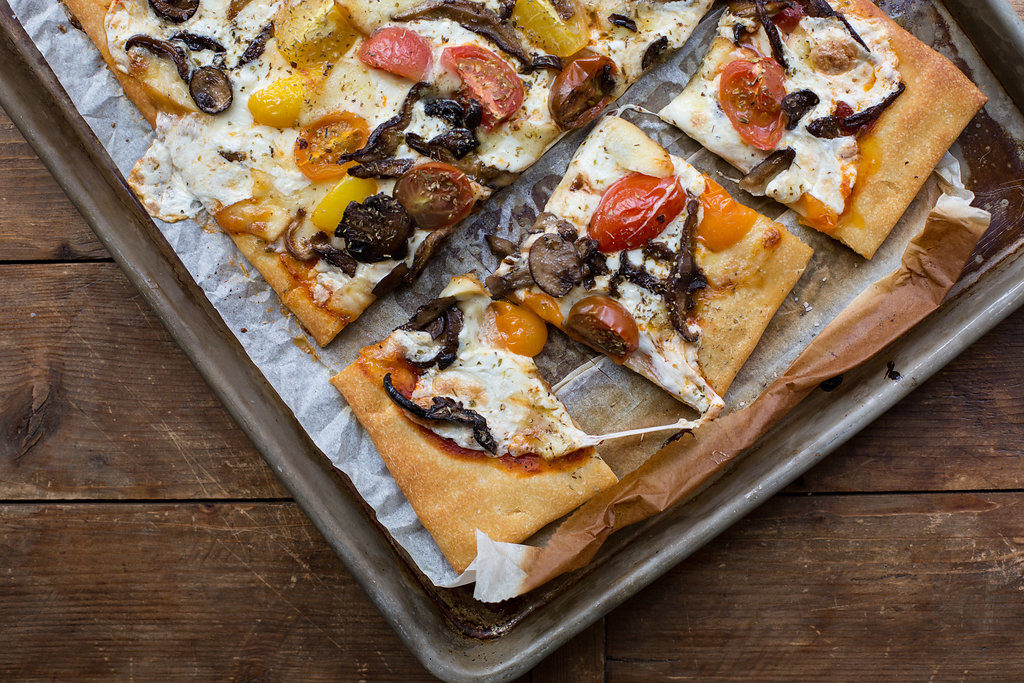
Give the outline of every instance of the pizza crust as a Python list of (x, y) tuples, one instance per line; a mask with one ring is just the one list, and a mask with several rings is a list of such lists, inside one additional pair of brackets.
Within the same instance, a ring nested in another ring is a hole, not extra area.
[(387, 397), (382, 387), (383, 371), (363, 361), (362, 356), (331, 380), (370, 436), (399, 487), (407, 497), (421, 522), (431, 534), (454, 569), (462, 573), (476, 555), (476, 529), (480, 530), (496, 541), (521, 542), (549, 523), (570, 512), (601, 490), (617, 482), (617, 478), (593, 448), (588, 448), (571, 467), (556, 467), (533, 474), (520, 473), (485, 455), (464, 457), (446, 450), (438, 437), (413, 421)]
[(879, 19), (888, 26), (890, 43), (899, 58), (899, 70), (907, 87), (906, 91), (879, 119), (870, 132), (860, 138), (861, 160), (857, 183), (837, 228), (832, 234), (864, 257), (871, 258), (910, 205), (943, 155), (988, 99), (955, 65), (902, 28), (869, 0), (837, 0), (837, 10)]

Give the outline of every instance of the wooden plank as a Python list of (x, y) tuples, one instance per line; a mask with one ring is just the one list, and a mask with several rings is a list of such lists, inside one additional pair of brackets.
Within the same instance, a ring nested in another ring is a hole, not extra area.
[(106, 262), (57, 265), (0, 265), (0, 289), (19, 293), (0, 302), (0, 386), (0, 499), (119, 498), (222, 498), (286, 496), (285, 490), (115, 265)]
[(155, 680), (358, 680), (427, 680), (426, 674), (356, 584), (302, 512), (292, 504), (151, 504), (0, 505), (0, 588), (0, 631), (5, 637), (0, 653), (0, 680), (100, 678)]
[(0, 108), (0, 230), (0, 261), (19, 260), (103, 258), (108, 256), (99, 241), (7, 116)]
[(1024, 677), (1024, 661), (1020, 647), (1020, 627), (1024, 619), (1024, 493), (978, 494), (950, 494), (778, 497), (608, 616), (608, 680), (638, 680), (652, 677), (829, 679), (831, 675), (856, 673), (859, 680), (981, 677), (1015, 681)]
[(603, 618), (561, 647), (532, 670), (531, 675), (532, 683), (586, 683), (605, 680), (605, 622)]

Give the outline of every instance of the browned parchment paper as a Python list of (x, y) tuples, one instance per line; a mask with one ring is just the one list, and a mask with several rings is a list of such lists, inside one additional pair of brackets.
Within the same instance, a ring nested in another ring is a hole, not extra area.
[(650, 517), (696, 494), (723, 472), (754, 443), (825, 380), (849, 371), (867, 361), (939, 307), (962, 271), (990, 221), (988, 212), (969, 206), (973, 196), (952, 184), (949, 167), (942, 171), (944, 193), (939, 195), (921, 230), (904, 250), (899, 268), (867, 288), (812, 341), (785, 372), (746, 408), (729, 414), (664, 447), (615, 486), (596, 496), (569, 517), (529, 564), (519, 592), (527, 592), (561, 574), (587, 565), (612, 532)]

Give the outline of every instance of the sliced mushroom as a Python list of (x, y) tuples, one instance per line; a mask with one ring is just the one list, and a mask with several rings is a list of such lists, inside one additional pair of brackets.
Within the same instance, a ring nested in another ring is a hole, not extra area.
[(820, 98), (812, 91), (806, 89), (787, 94), (782, 101), (781, 106), (783, 111), (787, 117), (787, 130), (794, 130), (797, 126), (802, 118), (811, 110), (820, 103)]
[(375, 297), (379, 298), (391, 292), (403, 283), (409, 271), (408, 265), (404, 261), (399, 263), (373, 287), (372, 293)]
[(412, 133), (407, 133), (405, 138), (408, 146), (419, 153), (436, 160), (450, 163), (461, 159), (479, 147), (479, 141), (473, 132), (464, 128), (455, 128), (438, 135), (428, 141), (418, 134)]
[(161, 40), (142, 34), (137, 34), (127, 39), (124, 46), (126, 51), (135, 48), (142, 48), (155, 55), (171, 59), (175, 64), (178, 74), (185, 82), (189, 81), (191, 69), (187, 56), (181, 48), (169, 42)]
[(199, 0), (149, 0), (150, 5), (156, 14), (162, 18), (172, 23), (181, 23), (191, 18), (197, 11), (200, 5)]
[(256, 60), (263, 54), (267, 43), (275, 35), (275, 26), (273, 20), (262, 28), (260, 32), (246, 48), (240, 57), (236, 67), (237, 68)]
[[(647, 290), (655, 294), (662, 295), (666, 292), (666, 287), (663, 282), (651, 274), (645, 267), (633, 264), (631, 260), (623, 255), (620, 259), (619, 267), (612, 279), (612, 283), (614, 283), (618, 280), (625, 280), (637, 286)], [(610, 284), (610, 289), (614, 288), (615, 284)]]
[(211, 51), (217, 53), (222, 53), (226, 52), (226, 48), (218, 41), (207, 36), (201, 35), (186, 31), (173, 33), (169, 39), (180, 41), (185, 44), (188, 49), (192, 51)]
[(424, 112), (429, 116), (442, 119), (452, 126), (456, 128), (464, 127), (465, 116), (466, 112), (465, 107), (458, 101), (454, 99), (438, 98), (425, 103)]
[(609, 273), (606, 256), (600, 251), (599, 243), (591, 237), (582, 237), (576, 242), (575, 246), (583, 267), (583, 285), (589, 289), (594, 287), (596, 277)]
[(843, 129), (842, 120), (839, 116), (834, 114), (812, 120), (807, 125), (807, 130), (813, 136), (824, 139), (833, 139), (844, 136), (846, 134)]
[(418, 307), (416, 311), (409, 321), (401, 327), (401, 329), (412, 330), (423, 330), (429, 325), (441, 317), (442, 314), (457, 303), (457, 298), (452, 295), (433, 299)]
[(531, 276), (541, 290), (555, 297), (563, 297), (583, 280), (582, 266), (579, 255), (572, 243), (555, 233), (545, 233), (538, 237), (529, 250), (528, 262)]
[(305, 210), (300, 208), (289, 222), (284, 233), (284, 244), (289, 254), (296, 259), (300, 261), (306, 261), (310, 260), (316, 256), (312, 245), (306, 240), (301, 239), (298, 233), (303, 224), (306, 213)]
[(778, 28), (770, 17), (765, 4), (765, 0), (754, 0), (758, 19), (766, 33), (775, 59), (784, 69), (789, 67), (784, 52), (784, 45)]
[(752, 194), (763, 195), (767, 186), (778, 175), (789, 168), (795, 159), (796, 153), (792, 148), (785, 148), (774, 152), (745, 175), (738, 184), (740, 188)]
[(645, 71), (651, 67), (658, 60), (668, 47), (668, 38), (665, 36), (661, 36), (650, 44), (646, 49), (641, 60), (641, 69)]
[(226, 110), (231, 106), (233, 99), (233, 90), (231, 82), (226, 74), (218, 68), (211, 66), (206, 66), (196, 69), (189, 80), (189, 89), (191, 97), (202, 112), (209, 114), (217, 114)]
[(412, 86), (396, 115), (376, 127), (369, 136), (366, 143), (361, 149), (339, 156), (340, 162), (353, 161), (362, 164), (378, 161), (392, 156), (403, 140), (402, 134), (411, 121), (414, 106), (430, 87), (427, 83), (420, 82)]
[(797, 0), (806, 14), (813, 17), (837, 18), (844, 26), (857, 43), (870, 52), (870, 48), (866, 44), (862, 38), (856, 31), (843, 14), (834, 10), (826, 0)]
[(532, 65), (534, 69), (553, 69), (560, 72), (564, 67), (563, 60), (555, 55), (546, 54), (542, 55), (539, 55), (533, 58)]
[(366, 263), (377, 262), (390, 259), (403, 259), (407, 253), (407, 242), (415, 229), (412, 219), (398, 201), (388, 195), (381, 193), (369, 197), (362, 202), (351, 202), (345, 209), (342, 219), (335, 232), (336, 236), (346, 240), (345, 251), (358, 261)]
[(687, 205), (687, 214), (684, 225), (680, 249), (668, 280), (665, 296), (673, 326), (685, 340), (692, 342), (698, 341), (690, 330), (687, 321), (688, 314), (693, 304), (693, 294), (706, 286), (707, 282), (703, 273), (699, 270), (694, 257), (695, 236), (699, 202), (691, 199)]
[(470, 0), (428, 0), (422, 4), (411, 9), (391, 16), (393, 20), (402, 22), (423, 19), (433, 19), (442, 18), (452, 20), (470, 31), (489, 39), (498, 47), (521, 63), (525, 69), (533, 69), (532, 59), (513, 29), (503, 21), (498, 14), (481, 3)]
[(463, 325), (464, 317), (462, 311), (456, 306), (452, 306), (441, 315), (442, 325), (441, 331), (439, 336), (442, 346), (435, 360), (438, 368), (443, 370), (450, 366), (456, 359), (459, 346), (459, 336)]
[(534, 282), (528, 267), (523, 266), (506, 275), (502, 275), (492, 274), (486, 278), (485, 283), (493, 298), (501, 298), (506, 296), (511, 292), (531, 286)]
[[(738, 17), (746, 19), (756, 19), (758, 15), (758, 11), (756, 3), (752, 0), (730, 0), (727, 4), (730, 13)], [(769, 15), (773, 15), (786, 7), (788, 3), (784, 1), (765, 2), (765, 8)]]
[(325, 233), (319, 233), (316, 237), (320, 238), (311, 241), (312, 249), (318, 256), (328, 263), (340, 269), (349, 277), (355, 277), (359, 263), (350, 255), (330, 244)]
[(431, 421), (451, 422), (471, 426), (474, 438), (480, 446), (490, 453), (495, 454), (497, 450), (497, 444), (487, 425), (485, 417), (476, 412), (465, 408), (462, 403), (446, 397), (433, 397), (431, 408), (424, 408), (404, 396), (392, 385), (390, 372), (383, 377), (383, 388), (390, 399), (400, 407), (418, 418)]
[(624, 28), (632, 32), (637, 32), (638, 28), (635, 20), (622, 14), (613, 13), (608, 16), (608, 21), (612, 24), (619, 27)]
[(360, 178), (398, 178), (411, 169), (414, 164), (414, 159), (401, 159), (392, 157), (385, 159), (381, 159), (353, 166), (348, 169), (348, 174)]
[(882, 113), (896, 101), (906, 91), (906, 85), (900, 81), (895, 91), (888, 96), (881, 102), (858, 113), (851, 115), (843, 120), (843, 126), (848, 129), (858, 132), (874, 123)]
[(519, 252), (518, 246), (513, 242), (497, 235), (489, 234), (485, 236), (485, 240), (491, 253), (498, 258), (503, 259)]

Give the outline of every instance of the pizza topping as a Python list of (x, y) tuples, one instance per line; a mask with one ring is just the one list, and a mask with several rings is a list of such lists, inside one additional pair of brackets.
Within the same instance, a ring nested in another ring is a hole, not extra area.
[(812, 91), (806, 89), (787, 94), (783, 99), (781, 103), (781, 107), (787, 118), (786, 130), (795, 130), (803, 117), (810, 111), (820, 103), (820, 98)]
[(182, 23), (193, 17), (199, 8), (200, 4), (199, 0), (149, 0), (150, 5), (156, 14), (167, 21), (174, 23)]
[(860, 112), (848, 116), (842, 121), (845, 128), (854, 130), (858, 133), (871, 126), (889, 106), (890, 106), (906, 91), (906, 86), (903, 82), (899, 82), (895, 91), (888, 95), (883, 101)]
[(641, 70), (645, 71), (651, 67), (662, 55), (668, 47), (669, 42), (667, 36), (661, 36), (650, 44), (646, 49), (641, 60)]
[(565, 131), (581, 127), (593, 121), (615, 96), (617, 67), (608, 57), (585, 50), (581, 52), (568, 63), (554, 80), (549, 95), (549, 111), (556, 124)]
[(493, 274), (486, 278), (485, 283), (488, 289), (493, 297), (503, 297), (513, 292), (530, 286), (535, 283), (530, 273), (529, 268), (520, 266), (515, 270), (505, 275)]
[(608, 16), (609, 23), (633, 32), (637, 32), (638, 30), (635, 20), (622, 14), (617, 13), (613, 13)]
[(351, 202), (345, 210), (342, 219), (335, 232), (336, 236), (345, 239), (347, 253), (357, 260), (366, 263), (378, 262), (383, 260), (404, 258), (407, 252), (407, 241), (414, 231), (415, 227), (409, 215), (398, 201), (385, 194), (376, 194), (360, 202)]
[(275, 35), (275, 26), (273, 20), (265, 25), (257, 35), (250, 43), (243, 52), (238, 61), (236, 68), (243, 66), (260, 58), (265, 50), (267, 43)]
[(483, 110), (481, 104), (473, 99), (468, 99), (463, 102), (455, 99), (448, 99), (438, 98), (426, 103), (423, 111), (429, 116), (439, 118), (447, 122), (454, 128), (463, 128), (472, 130), (479, 126), (482, 120)]
[(775, 151), (763, 161), (756, 166), (740, 180), (739, 187), (748, 192), (759, 195), (764, 193), (767, 186), (778, 175), (789, 168), (796, 157), (796, 152), (791, 147)]
[(303, 76), (299, 73), (291, 76), (280, 78), (263, 88), (253, 93), (249, 98), (247, 106), (255, 121), (259, 124), (281, 128), (288, 128), (294, 126), (305, 100), (306, 90)]
[(454, 296), (443, 296), (431, 300), (417, 308), (415, 313), (406, 324), (401, 329), (418, 330), (423, 330), (429, 325), (438, 319), (447, 310), (457, 303), (457, 298)]
[(400, 407), (418, 418), (431, 421), (445, 421), (470, 426), (475, 440), (483, 449), (493, 454), (497, 452), (497, 444), (488, 427), (486, 419), (477, 412), (465, 408), (462, 402), (446, 397), (433, 397), (431, 408), (424, 408), (404, 396), (393, 386), (390, 372), (383, 377), (383, 388), (390, 399)]
[(138, 34), (131, 37), (125, 42), (125, 50), (129, 51), (133, 48), (142, 48), (155, 55), (171, 59), (174, 63), (178, 73), (183, 81), (188, 82), (192, 70), (184, 50), (174, 44), (145, 35)]
[(555, 297), (563, 297), (583, 280), (582, 266), (579, 255), (573, 243), (556, 233), (543, 233), (533, 243), (529, 251), (528, 263), (531, 276), (541, 290)]
[(523, 82), (510, 67), (507, 62), (491, 51), (473, 44), (445, 48), (441, 57), (441, 65), (455, 72), (464, 84), (467, 97), (478, 101), (482, 107), (481, 125), (487, 130), (492, 130), (519, 110), (525, 95)]
[(294, 157), (299, 170), (310, 180), (319, 181), (342, 177), (346, 174), (346, 169), (342, 164), (353, 151), (361, 148), (368, 138), (368, 126), (363, 118), (350, 112), (340, 112), (328, 115), (301, 130), (294, 144)]
[(194, 102), (202, 112), (213, 115), (218, 114), (226, 110), (231, 106), (233, 99), (233, 90), (231, 82), (227, 75), (221, 70), (213, 66), (204, 66), (193, 71), (189, 81), (189, 92)]
[(797, 27), (801, 18), (805, 15), (799, 5), (787, 5), (772, 16), (772, 21), (779, 29), (788, 33), (792, 33)]
[[(481, 3), (470, 0), (428, 0), (422, 4), (410, 10), (394, 15), (392, 19), (403, 22), (421, 19), (435, 19), (440, 18), (452, 20), (472, 32), (487, 38), (503, 51), (515, 58), (527, 70), (532, 69), (532, 59), (513, 29), (504, 23), (498, 14)], [(453, 48), (446, 48), (446, 52)]]
[(589, 28), (586, 15), (574, 0), (516, 0), (512, 16), (514, 22), (537, 46), (561, 59), (576, 54), (589, 43)]
[(843, 102), (838, 102), (834, 114), (809, 122), (807, 128), (810, 133), (816, 137), (828, 139), (859, 134), (872, 125), (888, 107), (892, 105), (905, 91), (906, 87), (904, 83), (899, 82), (895, 91), (890, 94), (881, 102), (855, 114), (850, 106)]
[(870, 49), (863, 39), (843, 14), (834, 10), (826, 0), (797, 0), (801, 3), (803, 11), (809, 16), (816, 17), (835, 18), (839, 20), (850, 34), (853, 39), (863, 47), (870, 52)]
[(429, 162), (414, 167), (400, 178), (394, 189), (395, 197), (419, 227), (429, 230), (454, 225), (470, 214), (475, 202), (475, 196), (470, 182), (465, 173), (449, 164), (441, 162)]
[(464, 322), (464, 315), (455, 303), (455, 297), (443, 297), (434, 300), (418, 308), (412, 319), (400, 329), (411, 331), (426, 331), (432, 340), (441, 340), (441, 347), (434, 356), (426, 360), (409, 359), (410, 363), (421, 370), (436, 366), (443, 371), (455, 361), (459, 346), (459, 338)]
[(513, 353), (524, 356), (533, 357), (539, 354), (543, 349), (547, 340), (547, 328), (545, 323), (538, 315), (528, 308), (501, 301), (491, 302), (489, 309), (493, 319), (493, 324), (498, 336), (506, 348)]
[(310, 68), (338, 61), (357, 40), (358, 33), (348, 20), (345, 11), (331, 0), (303, 0), (299, 2), (286, 2), (275, 18), (276, 32), (276, 47), (286, 59), (299, 67)]
[(421, 135), (414, 133), (406, 133), (405, 140), (407, 145), (415, 151), (438, 161), (453, 162), (460, 160), (468, 154), (478, 148), (480, 143), (476, 136), (471, 130), (463, 128), (454, 128), (438, 135), (429, 140), (425, 140)]
[(349, 277), (355, 277), (358, 266), (358, 262), (353, 257), (329, 243), (327, 235), (323, 233), (318, 233), (310, 242), (315, 253), (326, 262), (340, 269)]
[(493, 234), (486, 234), (485, 240), (491, 253), (499, 259), (503, 259), (518, 252), (518, 248), (516, 244), (509, 240)]
[(565, 330), (571, 336), (620, 362), (639, 347), (639, 332), (635, 320), (622, 304), (610, 297), (599, 295), (593, 295), (582, 299), (573, 305), (565, 322)]
[(706, 190), (700, 195), (700, 202), (703, 210), (701, 220), (696, 230), (696, 239), (712, 252), (718, 252), (729, 248), (744, 238), (759, 220), (759, 214), (731, 198), (720, 185), (708, 178)]
[(639, 248), (662, 232), (682, 212), (686, 202), (686, 195), (675, 176), (659, 178), (638, 173), (632, 173), (619, 179), (604, 192), (590, 222), (588, 235), (597, 241), (601, 251), (606, 253)]
[(303, 224), (306, 213), (304, 209), (298, 209), (286, 228), (284, 236), (284, 244), (287, 252), (296, 259), (303, 262), (308, 261), (315, 257), (316, 255), (310, 242), (301, 238), (298, 233)]
[(673, 326), (686, 341), (693, 342), (697, 341), (697, 336), (688, 324), (687, 317), (693, 305), (693, 294), (706, 286), (707, 282), (705, 277), (698, 267), (694, 255), (694, 246), (699, 204), (695, 199), (687, 203), (687, 215), (683, 229), (680, 247), (669, 278), (666, 298)]
[(360, 202), (377, 193), (377, 184), (374, 180), (357, 178), (352, 176), (344, 176), (337, 183), (319, 202), (313, 212), (311, 218), (312, 223), (323, 230), (330, 232), (334, 231), (342, 220), (344, 213), (349, 205), (354, 202)]
[(186, 31), (181, 31), (175, 33), (170, 36), (169, 40), (183, 42), (190, 51), (211, 51), (217, 53), (222, 53), (226, 52), (226, 48), (218, 41), (210, 37)]
[(375, 31), (361, 46), (358, 55), (359, 59), (368, 66), (416, 81), (421, 81), (429, 69), (432, 56), (431, 46), (421, 35), (407, 28), (388, 26)]
[(387, 158), (392, 156), (403, 140), (403, 133), (412, 120), (413, 108), (430, 87), (427, 83), (419, 82), (412, 86), (402, 104), (399, 111), (396, 115), (377, 126), (369, 136), (364, 146), (358, 150), (339, 155), (338, 161), (354, 161), (361, 164), (365, 164)]
[(771, 151), (781, 140), (784, 128), (782, 102), (786, 95), (784, 83), (785, 75), (781, 67), (775, 60), (764, 58), (756, 61), (737, 59), (728, 64), (722, 71), (719, 87), (719, 100), (724, 111), (738, 134), (746, 141), (762, 150)]
[(788, 68), (788, 63), (785, 56), (784, 44), (780, 35), (778, 28), (769, 16), (765, 6), (765, 0), (754, 0), (757, 16), (768, 38), (775, 61), (784, 68)]

